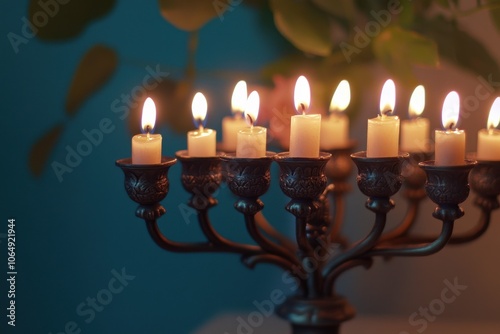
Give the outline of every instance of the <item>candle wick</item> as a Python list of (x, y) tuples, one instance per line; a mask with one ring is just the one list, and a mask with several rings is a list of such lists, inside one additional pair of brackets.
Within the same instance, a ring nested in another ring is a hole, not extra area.
[(305, 110), (306, 108), (304, 103), (300, 103), (300, 108), (302, 112), (302, 115), (305, 115)]
[(203, 132), (204, 130), (203, 124), (200, 122), (198, 128), (199, 132)]
[(450, 122), (449, 129), (449, 130), (453, 130), (454, 124), (455, 126), (454, 122)]
[(254, 121), (251, 115), (247, 114), (246, 115), (247, 119), (250, 124), (251, 127), (253, 127)]

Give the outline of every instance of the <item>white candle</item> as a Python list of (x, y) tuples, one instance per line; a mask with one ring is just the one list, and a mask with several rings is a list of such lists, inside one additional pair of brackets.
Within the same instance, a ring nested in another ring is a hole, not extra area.
[(453, 91), (448, 94), (444, 101), (442, 115), (442, 119), (443, 127), (447, 130), (435, 130), (435, 165), (444, 166), (463, 165), (465, 158), (465, 143), (466, 139), (465, 132), (456, 128), (459, 116), (460, 103), (458, 94)]
[(203, 121), (205, 120), (207, 112), (207, 101), (203, 94), (198, 92), (193, 98), (192, 107), (193, 117), (198, 128), (198, 130), (190, 131), (187, 133), (188, 151), (188, 155), (192, 157), (210, 157), (216, 155), (216, 131), (211, 129), (205, 129), (203, 126)]
[(427, 118), (420, 118), (425, 106), (425, 90), (423, 86), (419, 85), (415, 89), (411, 97), (409, 105), (409, 112), (410, 120), (403, 120), (401, 124), (401, 150), (407, 152), (423, 152), (429, 150), (429, 135), (430, 123)]
[(151, 134), (155, 124), (156, 112), (155, 104), (152, 99), (148, 97), (143, 105), (141, 128), (146, 132), (145, 136), (141, 134), (133, 136), (132, 141), (132, 164), (159, 164), (161, 160), (162, 138), (160, 134)]
[(259, 104), (259, 96), (257, 92), (253, 91), (248, 98), (245, 109), (245, 117), (249, 123), (250, 127), (239, 131), (237, 135), (237, 139), (236, 156), (242, 158), (257, 158), (266, 156), (267, 129), (263, 127), (255, 126), (254, 125), (258, 116)]
[(483, 129), (478, 132), (477, 157), (475, 157), (479, 160), (500, 161), (500, 131), (496, 128), (500, 122), (500, 99), (498, 96), (494, 102), (490, 110), (486, 129)]
[(320, 147), (326, 149), (338, 148), (347, 146), (349, 137), (349, 118), (342, 112), (346, 109), (350, 102), (350, 87), (348, 81), (342, 80), (339, 84), (333, 95), (330, 106), (330, 116), (321, 121), (320, 142)]
[(300, 76), (297, 81), (295, 88), (294, 97), (296, 109), (303, 114), (299, 115), (295, 115), (291, 117), (290, 139), (290, 144), (289, 155), (292, 157), (319, 157), (320, 136), (321, 124), (321, 115), (317, 114), (311, 115), (306, 115), (305, 113), (309, 106), (310, 102), (310, 89), (308, 81), (304, 76)]
[(380, 114), (375, 118), (368, 120), (367, 139), (367, 146), (366, 157), (394, 157), (399, 155), (399, 135), (400, 121), (397, 116), (389, 116), (386, 114), (393, 112), (395, 105), (395, 86), (393, 80), (387, 80), (382, 89), (380, 104)]
[(245, 81), (239, 81), (235, 86), (231, 101), (233, 116), (227, 116), (223, 118), (222, 123), (223, 144), (224, 150), (230, 152), (234, 152), (236, 149), (237, 135), (239, 130), (246, 129), (247, 127), (247, 123), (243, 117), (243, 113), (245, 110), (245, 106), (247, 99), (247, 86)]

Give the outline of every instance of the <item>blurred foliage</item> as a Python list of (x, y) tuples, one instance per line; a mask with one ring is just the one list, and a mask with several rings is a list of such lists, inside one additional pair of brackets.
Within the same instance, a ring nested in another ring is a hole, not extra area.
[[(460, 18), (487, 10), (496, 28), (500, 30), (500, 0), (478, 0), (464, 8), (459, 0), (202, 0), (158, 0), (158, 8), (163, 18), (177, 28), (189, 32), (187, 65), (178, 76), (166, 78), (156, 87), (148, 92), (155, 100), (160, 114), (158, 124), (166, 124), (176, 131), (183, 131), (190, 126), (190, 103), (194, 81), (197, 75), (195, 60), (198, 42), (197, 31), (212, 20), (224, 20), (224, 16), (243, 5), (258, 8), (263, 17), (255, 28), (264, 33), (269, 33), (270, 29), (282, 36), (276, 43), (289, 52), (280, 59), (264, 66), (260, 74), (260, 82), (269, 84), (276, 75), (294, 77), (300, 74), (307, 75), (313, 89), (313, 97), (316, 104), (326, 107), (336, 86), (341, 79), (349, 79), (354, 103), (358, 100), (354, 97), (373, 81), (366, 73), (366, 66), (374, 62), (382, 64), (400, 84), (412, 87), (418, 83), (414, 73), (415, 67), (438, 67), (442, 58), (478, 75), (500, 79), (500, 67), (484, 45), (460, 28), (458, 22)], [(72, 0), (62, 6), (57, 3), (48, 9), (42, 7), (42, 2), (31, 0), (28, 9), (29, 17), (35, 20), (43, 19), (37, 12), (48, 12), (51, 22), (39, 28), (36, 36), (45, 41), (58, 41), (77, 37), (91, 22), (108, 14), (115, 5), (115, 0)], [(118, 56), (110, 47), (96, 45), (87, 52), (78, 66), (66, 98), (66, 111), (70, 116), (75, 114), (86, 100), (109, 80), (117, 68)], [(42, 136), (32, 149), (29, 160), (30, 166), (35, 175), (39, 175), (63, 128), (58, 126)], [(136, 133), (140, 108), (137, 104), (131, 108), (130, 127)]]

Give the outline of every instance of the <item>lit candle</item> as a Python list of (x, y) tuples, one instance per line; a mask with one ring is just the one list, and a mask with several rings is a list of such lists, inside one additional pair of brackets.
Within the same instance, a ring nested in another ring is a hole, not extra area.
[(380, 107), (380, 115), (374, 118), (368, 120), (367, 139), (367, 146), (366, 157), (393, 157), (398, 156), (399, 150), (399, 135), (400, 121), (397, 116), (388, 116), (387, 114), (393, 112), (395, 105), (395, 86), (393, 81), (389, 79), (385, 83), (381, 92)]
[(162, 138), (160, 134), (151, 134), (154, 128), (156, 115), (156, 110), (155, 105), (152, 99), (148, 97), (143, 106), (141, 127), (146, 134), (141, 134), (133, 136), (132, 141), (132, 164), (157, 164), (161, 163), (161, 158)]
[(500, 122), (500, 97), (497, 97), (494, 102), (490, 110), (486, 129), (481, 129), (478, 133), (477, 159), (479, 160), (500, 161), (500, 130), (496, 129)]
[(424, 152), (429, 150), (428, 144), (430, 124), (429, 119), (419, 117), (423, 112), (425, 105), (425, 91), (424, 86), (420, 85), (415, 88), (412, 94), (409, 105), (409, 112), (410, 120), (403, 120), (401, 124), (401, 150), (407, 152)]
[(223, 118), (222, 122), (223, 140), (223, 144), (224, 150), (230, 152), (234, 152), (236, 149), (237, 135), (239, 130), (247, 128), (247, 123), (243, 117), (243, 113), (245, 110), (245, 105), (247, 101), (247, 85), (245, 81), (239, 81), (236, 85), (234, 89), (231, 101), (231, 104), (233, 116), (227, 116)]
[(319, 157), (320, 136), (321, 124), (321, 115), (317, 114), (309, 115), (305, 115), (310, 103), (310, 89), (308, 81), (304, 76), (300, 76), (296, 83), (294, 94), (294, 100), (297, 111), (301, 113), (300, 115), (295, 115), (291, 117), (290, 142), (289, 156), (294, 157)]
[(216, 131), (211, 129), (206, 129), (202, 126), (207, 114), (207, 101), (203, 94), (198, 92), (193, 98), (192, 107), (192, 113), (195, 124), (198, 128), (198, 130), (190, 131), (187, 133), (188, 149), (188, 155), (194, 157), (210, 157), (216, 155)]
[(328, 149), (347, 146), (349, 133), (348, 134), (349, 124), (349, 118), (342, 112), (346, 109), (350, 102), (350, 87), (348, 81), (342, 80), (339, 84), (333, 95), (330, 106), (330, 116), (321, 122), (320, 143), (321, 148)]
[(253, 91), (248, 98), (245, 109), (245, 118), (251, 127), (240, 130), (237, 135), (237, 141), (236, 156), (242, 158), (253, 158), (264, 157), (266, 154), (266, 138), (267, 130), (266, 128), (254, 125), (258, 116), (259, 106), (259, 96), (257, 92)]
[(465, 143), (466, 139), (465, 132), (456, 128), (459, 116), (460, 102), (458, 93), (451, 91), (446, 97), (443, 105), (442, 116), (442, 123), (445, 130), (435, 130), (435, 164), (442, 166), (463, 165), (465, 158)]

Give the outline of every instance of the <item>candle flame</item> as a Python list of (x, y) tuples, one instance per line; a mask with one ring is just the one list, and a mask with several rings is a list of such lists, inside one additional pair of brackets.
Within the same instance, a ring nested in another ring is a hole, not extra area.
[(452, 90), (446, 97), (443, 104), (442, 115), (442, 124), (445, 129), (455, 129), (459, 118), (460, 106), (460, 99), (458, 93)]
[(197, 92), (194, 97), (192, 103), (192, 113), (195, 124), (198, 127), (202, 126), (207, 114), (207, 101), (205, 97), (202, 93), (198, 92)]
[(496, 128), (499, 125), (500, 121), (500, 97), (497, 97), (493, 103), (491, 108), (490, 111), (487, 124), (487, 128), (490, 129)]
[(330, 112), (341, 112), (345, 110), (348, 106), (351, 98), (349, 81), (343, 79), (339, 84), (334, 93), (331, 101), (330, 108)]
[(240, 114), (244, 112), (245, 110), (245, 105), (247, 101), (247, 85), (245, 81), (241, 80), (236, 85), (234, 89), (231, 101), (232, 112), (235, 114)]
[(300, 76), (297, 80), (295, 87), (294, 94), (294, 101), (296, 109), (299, 113), (304, 114), (308, 108), (310, 104), (310, 94), (311, 96), (310, 87), (308, 81), (304, 76)]
[(395, 107), (395, 100), (396, 96), (394, 80), (388, 79), (385, 83), (382, 89), (380, 103), (380, 112), (382, 116), (384, 116), (389, 113), (392, 113)]
[(258, 116), (260, 100), (259, 95), (257, 91), (252, 91), (248, 98), (245, 109), (245, 118), (250, 126), (253, 126), (256, 122)]
[(417, 117), (421, 115), (425, 107), (425, 89), (423, 85), (418, 85), (414, 90), (411, 96), (409, 104), (409, 116), (413, 118), (413, 117)]
[(155, 124), (156, 116), (156, 108), (154, 102), (151, 98), (148, 97), (145, 101), (143, 107), (142, 113), (141, 126), (143, 131), (148, 133), (152, 132), (153, 129)]

